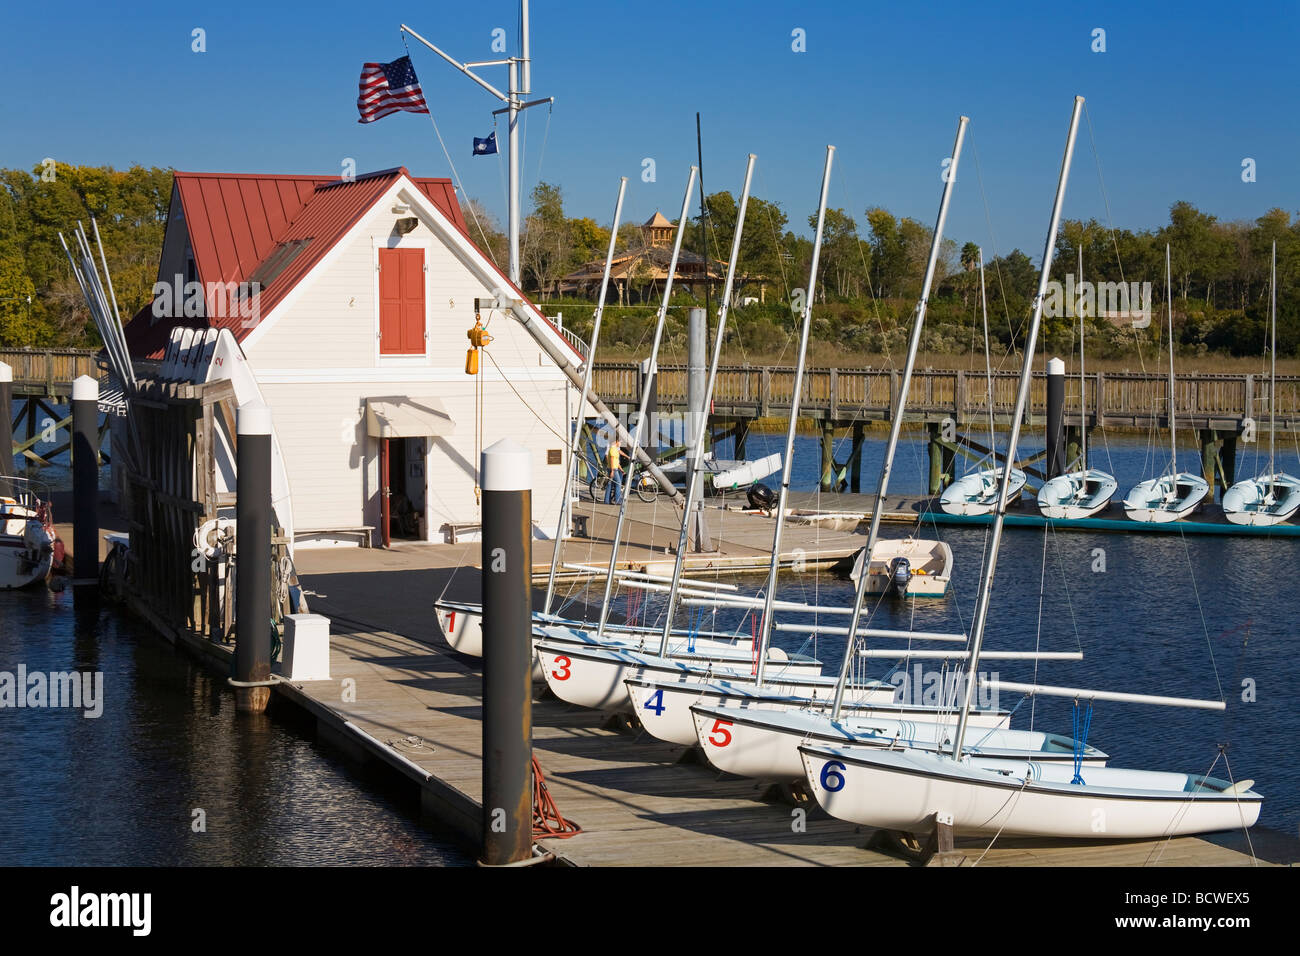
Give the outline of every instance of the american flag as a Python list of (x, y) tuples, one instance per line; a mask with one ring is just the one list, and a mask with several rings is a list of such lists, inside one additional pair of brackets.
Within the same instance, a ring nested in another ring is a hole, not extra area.
[(357, 105), (360, 114), (359, 123), (369, 123), (397, 111), (425, 113), (429, 112), (409, 57), (404, 56), (390, 63), (364, 63), (359, 83), (359, 94)]

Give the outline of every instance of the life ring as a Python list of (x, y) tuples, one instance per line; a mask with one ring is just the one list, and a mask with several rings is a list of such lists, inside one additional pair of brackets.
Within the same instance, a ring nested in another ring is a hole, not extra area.
[(227, 518), (219, 518), (206, 521), (196, 529), (193, 539), (194, 548), (206, 558), (213, 558), (221, 539), (228, 530), (232, 535), (235, 530), (236, 520)]

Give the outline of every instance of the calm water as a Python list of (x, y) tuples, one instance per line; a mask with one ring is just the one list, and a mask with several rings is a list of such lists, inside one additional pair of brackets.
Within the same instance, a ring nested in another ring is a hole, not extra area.
[[(76, 607), (71, 593), (0, 592), (0, 671), (101, 670), (105, 677), (104, 715), (89, 720), (72, 710), (0, 710), (0, 864), (466, 864), (469, 858), (419, 825), (417, 807), (385, 778), (372, 778), (277, 719), (239, 717), (221, 680), (113, 610)], [(1208, 772), (1224, 742), (1235, 778), (1252, 777), (1266, 798), (1260, 823), (1294, 833), (1300, 823), (1300, 767), (1286, 756), (1300, 729), (1293, 689), (1300, 674), (1292, 645), (1294, 596), (1277, 583), (1300, 566), (1300, 539), (1063, 534), (1007, 529), (988, 629), (989, 649), (1084, 650), (1082, 662), (996, 664), (1004, 679), (1229, 700), (1226, 713), (1099, 703), (1088, 739), (1111, 754), (1113, 765)], [(936, 630), (966, 628), (972, 611), (985, 539), (984, 529), (937, 529), (954, 550), (957, 571), (946, 599), (879, 603), (874, 620), (889, 626)], [(1128, 438), (1095, 445), (1093, 464), (1116, 472), (1122, 491), (1165, 466), (1163, 446)], [(842, 603), (852, 600), (849, 584), (826, 572), (783, 576), (780, 597)], [(926, 443), (913, 434), (900, 447), (892, 490), (921, 492), (928, 473)], [(1018, 705), (1014, 725), (1070, 733), (1070, 701), (1047, 699)], [(817, 438), (798, 438), (794, 484), (800, 491), (814, 488), (821, 464)], [(864, 453), (863, 488), (874, 486), (884, 442), (873, 441)], [(751, 458), (783, 448), (783, 435), (752, 435), (747, 449)], [(842, 644), (830, 640), (810, 649), (834, 668), (842, 658)], [(719, 612), (715, 627), (752, 629), (738, 612)], [(190, 829), (196, 807), (206, 811), (206, 834)], [(656, 617), (657, 596), (647, 595), (642, 615)], [(62, 468), (45, 473), (55, 488), (66, 483)], [(1243, 702), (1243, 682), (1253, 682), (1255, 701)], [(1198, 471), (1195, 455), (1185, 452), (1181, 467)], [(1105, 573), (1093, 571), (1099, 547), (1105, 554)], [(794, 651), (799, 642), (786, 633), (776, 641)], [(1240, 464), (1243, 474), (1257, 470), (1252, 457)], [(872, 662), (871, 674), (884, 674), (885, 662)], [(1227, 776), (1221, 755), (1213, 774)], [(756, 592), (763, 583), (757, 578), (743, 582)]]
[[(267, 716), (236, 715), (233, 698), (219, 678), (148, 631), (122, 618), (115, 610), (76, 606), (71, 592), (0, 592), (0, 671), (15, 672), (20, 662), (31, 672), (90, 670), (104, 673), (103, 715), (92, 719), (73, 709), (0, 709), (0, 864), (97, 865), (464, 865), (469, 858), (419, 825), (419, 802), (384, 778), (373, 778), (282, 722)], [(195, 809), (206, 811), (206, 832), (192, 832)]]

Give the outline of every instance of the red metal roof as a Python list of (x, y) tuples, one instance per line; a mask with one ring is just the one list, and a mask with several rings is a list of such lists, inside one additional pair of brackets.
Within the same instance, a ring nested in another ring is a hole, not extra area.
[[(466, 226), (450, 180), (438, 178), (415, 178), (403, 167), (363, 175), (347, 181), (343, 177), (175, 172), (175, 198), (179, 198), (200, 282), (244, 283), (286, 242), (306, 240), (297, 256), (261, 288), (259, 314), (264, 318), (402, 175), (408, 178), (468, 237)], [(252, 329), (240, 314), (220, 315), (210, 300), (207, 319), (152, 318), (152, 306), (146, 306), (125, 328), (132, 355), (160, 359), (172, 328), (182, 326), (227, 328), (241, 341)]]

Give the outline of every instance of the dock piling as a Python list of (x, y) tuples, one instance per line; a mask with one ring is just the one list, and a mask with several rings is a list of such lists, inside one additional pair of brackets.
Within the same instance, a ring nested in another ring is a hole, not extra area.
[(481, 469), (483, 497), (482, 546), (483, 667), (482, 770), (483, 796), (482, 848), (481, 863), (486, 866), (504, 866), (531, 858), (532, 837), (531, 570), (531, 457), (528, 450), (505, 438), (482, 452)]
[(250, 403), (237, 409), (236, 604), (235, 686), (237, 710), (243, 712), (263, 712), (269, 700), (271, 674), (271, 459), (271, 410), (263, 403)]
[(11, 366), (0, 360), (0, 451), (5, 457), (0, 460), (0, 495), (8, 495), (8, 484), (3, 477), (11, 472), (13, 465), (13, 421), (12, 414), (13, 374)]
[(1065, 471), (1064, 446), (1065, 363), (1060, 359), (1055, 357), (1048, 361), (1047, 370), (1046, 457), (1042, 468), (1047, 479), (1057, 477)]
[(74, 551), (74, 585), (93, 585), (98, 583), (99, 525), (98, 512), (98, 411), (99, 385), (96, 379), (83, 374), (72, 382), (72, 434), (71, 445), (74, 503), (73, 547)]

